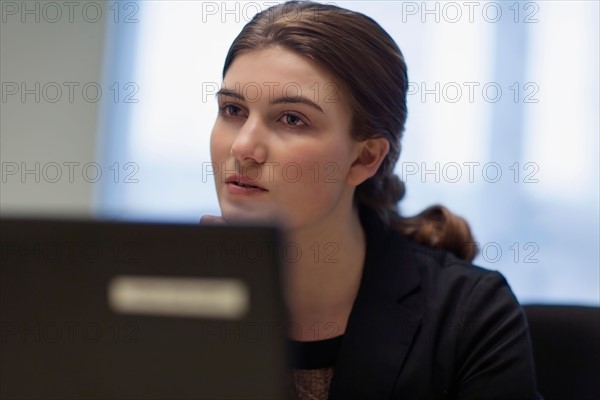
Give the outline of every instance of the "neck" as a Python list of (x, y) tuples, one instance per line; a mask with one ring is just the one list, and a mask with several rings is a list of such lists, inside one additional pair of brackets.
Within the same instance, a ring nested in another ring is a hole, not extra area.
[[(343, 215), (350, 215), (350, 218), (337, 218), (335, 224), (325, 220), (315, 226), (288, 232), (290, 243), (286, 252), (289, 263), (287, 269), (285, 295), (295, 332), (290, 332), (290, 336), (298, 340), (317, 340), (342, 334), (345, 330), (347, 319), (357, 294), (363, 270), (366, 247), (366, 240), (359, 218), (357, 209), (350, 206)], [(295, 253), (298, 248), (302, 253), (297, 258)]]

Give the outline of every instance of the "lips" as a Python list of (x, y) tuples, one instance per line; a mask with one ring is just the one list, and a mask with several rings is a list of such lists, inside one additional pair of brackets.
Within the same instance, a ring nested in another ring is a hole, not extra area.
[(257, 182), (242, 176), (236, 175), (230, 177), (226, 179), (226, 184), (234, 185), (238, 187), (250, 189), (256, 189), (264, 191), (268, 190), (261, 186)]

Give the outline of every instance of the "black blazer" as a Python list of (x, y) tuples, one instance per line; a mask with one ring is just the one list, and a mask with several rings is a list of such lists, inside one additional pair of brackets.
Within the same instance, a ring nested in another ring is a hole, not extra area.
[(350, 315), (337, 360), (329, 392), (329, 400), (423, 399), (538, 399), (533, 358), (526, 318), (505, 279), (500, 273), (483, 269), (461, 260), (449, 253), (426, 248), (415, 244), (399, 234), (386, 229), (372, 211), (362, 208), (361, 221), (366, 232), (367, 246), (364, 272), (358, 293)]

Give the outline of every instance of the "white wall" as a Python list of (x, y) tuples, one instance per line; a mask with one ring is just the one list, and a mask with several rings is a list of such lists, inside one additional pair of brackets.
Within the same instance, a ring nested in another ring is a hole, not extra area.
[[(106, 21), (112, 17), (104, 2), (75, 2), (76, 8), (62, 2), (53, 2), (54, 6), (46, 6), (45, 2), (9, 2), (1, 1), (2, 15), (0, 37), (0, 74), (2, 85), (2, 96), (0, 106), (0, 159), (2, 167), (0, 198), (1, 215), (16, 214), (68, 215), (91, 216), (93, 192), (102, 181), (95, 182), (97, 170), (102, 170), (103, 178), (109, 173), (108, 166), (93, 164), (96, 160), (97, 125), (100, 101), (95, 101), (97, 87), (103, 91), (100, 97), (112, 95), (111, 89), (101, 82)], [(22, 89), (32, 90), (31, 94), (23, 95)], [(24, 175), (23, 169), (32, 170)], [(82, 90), (87, 85), (87, 94)]]

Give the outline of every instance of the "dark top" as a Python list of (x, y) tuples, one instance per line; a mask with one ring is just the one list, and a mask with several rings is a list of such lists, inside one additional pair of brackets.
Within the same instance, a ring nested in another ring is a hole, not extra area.
[[(500, 273), (477, 267), (448, 253), (416, 245), (397, 232), (385, 228), (372, 210), (361, 207), (360, 214), (367, 240), (365, 265), (358, 293), (352, 308), (333, 368), (318, 370), (333, 372), (329, 388), (329, 400), (424, 399), (538, 399), (530, 339), (525, 316), (506, 281)], [(307, 354), (306, 365), (323, 365)]]
[(291, 357), (291, 384), (290, 399), (299, 400), (326, 400), (328, 396), (331, 380), (334, 372), (333, 367), (336, 362), (343, 335), (328, 339), (315, 341), (302, 342), (293, 340), (288, 341), (289, 350)]
[(291, 367), (299, 369), (315, 369), (334, 366), (336, 361), (340, 346), (342, 342), (343, 334), (329, 339), (314, 341), (302, 341), (288, 340), (288, 345), (291, 361)]

